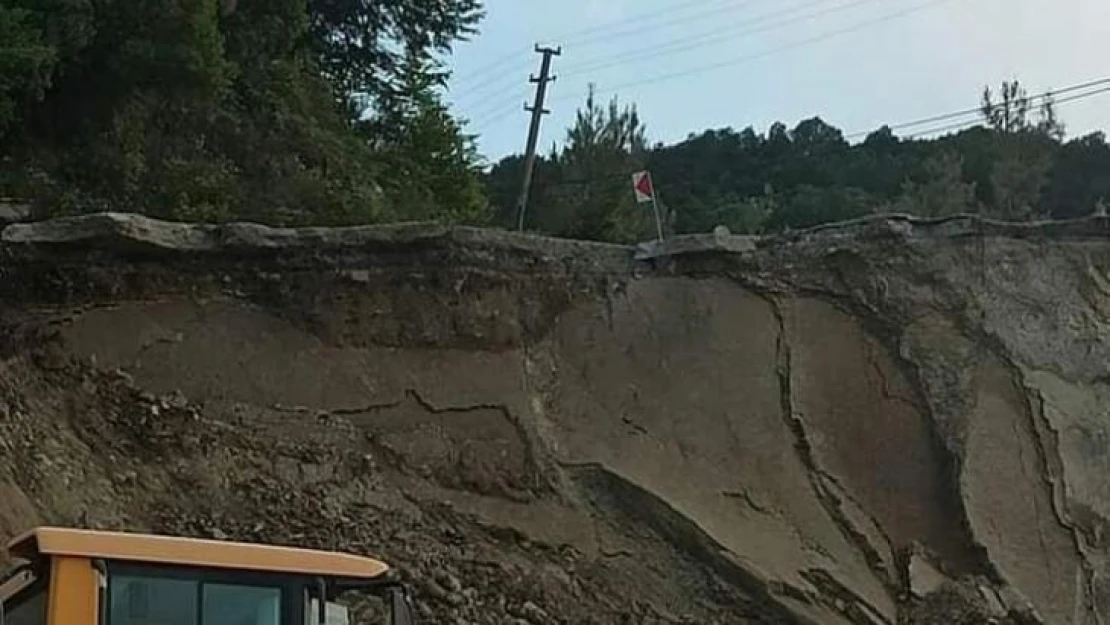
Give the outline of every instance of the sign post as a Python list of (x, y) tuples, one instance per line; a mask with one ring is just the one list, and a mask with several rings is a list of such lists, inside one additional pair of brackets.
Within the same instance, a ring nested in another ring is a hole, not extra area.
[(658, 240), (663, 241), (663, 232), (661, 218), (659, 210), (657, 198), (651, 176), (649, 171), (636, 172), (632, 175), (633, 187), (637, 203), (641, 204), (650, 202), (653, 206), (654, 215), (657, 228)]

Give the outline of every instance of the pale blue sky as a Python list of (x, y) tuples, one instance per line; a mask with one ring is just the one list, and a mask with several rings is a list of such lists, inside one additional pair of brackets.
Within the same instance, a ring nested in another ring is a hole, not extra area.
[[(529, 120), (521, 105), (533, 96), (527, 74), (537, 71), (539, 56), (530, 51), (534, 42), (563, 46), (563, 56), (556, 57), (548, 107), (554, 112), (545, 118), (540, 144), (545, 152), (553, 141), (561, 141), (589, 83), (595, 83), (602, 97), (637, 103), (652, 141), (674, 142), (706, 128), (754, 126), (762, 130), (779, 119), (790, 125), (816, 114), (849, 133), (976, 106), (982, 86), (1018, 77), (1032, 94), (1110, 76), (1110, 0), (557, 0), (487, 0), (487, 17), (473, 41), (459, 46), (453, 59), (455, 75), (449, 97), (457, 113), (472, 120), (482, 153), (493, 159), (523, 150)], [(1062, 105), (1059, 112), (1072, 135), (1110, 127), (1109, 93)], [(625, 86), (715, 65), (719, 67), (635, 86)]]

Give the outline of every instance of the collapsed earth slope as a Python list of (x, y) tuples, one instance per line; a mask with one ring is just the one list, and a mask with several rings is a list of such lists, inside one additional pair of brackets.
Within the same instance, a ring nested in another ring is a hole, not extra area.
[(768, 239), (694, 237), (634, 249), (426, 225), (283, 231), (245, 224), (202, 227), (110, 214), (6, 227), (0, 252), (0, 539), (38, 523), (137, 529), (346, 549), (386, 557), (413, 581), (425, 623), (1033, 623), (1102, 625), (1110, 619), (1110, 415), (1110, 224), (1106, 220), (1019, 226), (962, 218), (932, 223), (891, 216)]

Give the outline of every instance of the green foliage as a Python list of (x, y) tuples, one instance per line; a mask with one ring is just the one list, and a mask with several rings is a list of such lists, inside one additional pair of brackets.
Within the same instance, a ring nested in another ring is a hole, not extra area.
[(819, 187), (806, 184), (802, 184), (792, 191), (776, 212), (772, 216), (770, 225), (775, 229), (789, 228), (793, 229), (806, 228), (832, 221), (840, 221), (860, 217), (874, 211), (876, 207), (874, 200), (866, 191), (851, 187)]
[[(529, 204), (527, 224), (529, 228), (563, 237), (628, 242), (655, 236), (656, 228), (651, 206), (637, 204), (631, 191), (631, 174), (644, 168), (648, 154), (646, 131), (634, 106), (622, 106), (616, 98), (604, 105), (598, 102), (592, 91), (567, 132), (565, 147), (546, 158), (537, 158), (533, 189)], [(519, 187), (523, 166), (523, 158), (510, 157), (495, 166), (487, 177), (487, 186), (495, 206), (497, 222), (507, 226), (516, 224)]]
[(191, 220), (245, 219), (276, 224), (338, 224), (417, 218), (481, 220), (486, 205), (474, 166), (473, 141), (438, 101), (437, 89), (444, 76), (430, 57), (448, 52), (453, 41), (469, 32), (480, 16), (476, 0), (351, 2), (336, 0), (0, 0), (0, 179), (0, 194), (34, 199), (43, 212), (58, 214), (111, 209), (141, 211), (160, 217)]
[(989, 86), (984, 88), (982, 97), (981, 112), (988, 125), (1000, 133), (1013, 133), (1025, 130), (1029, 127), (1028, 115), (1031, 107), (1031, 103), (1026, 91), (1018, 81), (1009, 81), (1003, 83), (996, 99), (994, 94)]
[(1091, 214), (1093, 208), (1101, 204), (1110, 204), (1110, 147), (1103, 133), (1095, 133), (1070, 141), (1059, 148), (1045, 191), (1043, 205), (1051, 217), (1059, 219), (1075, 218)]
[(897, 212), (926, 217), (942, 217), (960, 214), (979, 212), (974, 183), (964, 182), (962, 157), (956, 152), (950, 149), (943, 149), (925, 158), (919, 171), (905, 182), (902, 195), (894, 202), (894, 208)]
[(763, 234), (772, 223), (774, 216), (780, 212), (778, 200), (771, 194), (761, 196), (753, 196), (737, 200), (733, 205), (725, 204), (725, 210), (720, 211), (720, 218), (715, 220), (721, 225), (729, 228), (730, 232), (741, 234)]
[[(364, 0), (307, 0), (310, 19), (309, 45), (323, 72), (335, 87), (340, 97), (376, 96), (405, 81), (414, 55), (421, 63), (430, 63), (434, 55), (450, 52), (454, 42), (475, 32), (475, 27), (482, 16), (482, 6), (480, 0), (390, 0), (369, 2)], [(441, 83), (445, 76), (440, 72), (435, 79)]]
[(440, 102), (423, 103), (405, 120), (403, 133), (378, 148), (374, 157), (380, 164), (380, 178), (391, 201), (391, 211), (397, 218), (414, 219), (441, 219), (456, 223), (482, 224), (489, 221), (489, 205), (478, 177), (477, 156), (471, 139), (463, 134), (462, 130)]
[(1003, 135), (998, 137), (997, 148), (998, 153), (989, 179), (992, 201), (986, 213), (994, 217), (1006, 220), (1021, 221), (1043, 216), (1044, 212), (1040, 208), (1041, 193), (1047, 183), (1054, 156), (1049, 146), (1038, 145), (1036, 138), (1025, 135)]
[(0, 62), (0, 140), (4, 137), (7, 129), (17, 120), (20, 108), (39, 102), (50, 82), (57, 60), (57, 50), (46, 41), (44, 33), (33, 21), (33, 12), (18, 6), (0, 5)]
[(993, 217), (1009, 220), (1024, 220), (1043, 216), (1048, 212), (1039, 208), (1043, 190), (1047, 183), (1057, 146), (1064, 136), (1064, 128), (1057, 118), (1052, 97), (1043, 98), (1039, 110), (1039, 120), (1030, 120), (1030, 112), (1035, 106), (1018, 81), (1004, 82), (996, 102), (989, 87), (983, 91), (982, 116), (994, 133), (988, 149), (992, 154), (988, 180), (989, 199), (985, 212)]
[[(1110, 206), (1110, 146), (1101, 132), (1067, 142), (1051, 97), (1041, 97), (1036, 107), (1017, 81), (1005, 83), (997, 94), (986, 88), (981, 111), (985, 125), (931, 140), (903, 140), (886, 126), (870, 134), (861, 143), (849, 144), (840, 131), (818, 118), (806, 119), (792, 129), (777, 122), (764, 135), (751, 128), (708, 130), (675, 144), (648, 149), (642, 136), (627, 129), (641, 127), (634, 108), (600, 107), (590, 96), (569, 132), (566, 147), (537, 162), (531, 214), (535, 227), (549, 233), (614, 241), (643, 240), (654, 236), (647, 211), (634, 212), (629, 174), (640, 169), (651, 170), (661, 202), (676, 233), (705, 233), (721, 225), (736, 233), (760, 233), (809, 227), (878, 212), (896, 212), (936, 218), (973, 212), (1004, 220), (1080, 217)], [(485, 180), (500, 219), (511, 217), (523, 162), (514, 155), (497, 164)], [(627, 214), (642, 217), (632, 228), (621, 221)]]
[(566, 186), (558, 195), (557, 202), (572, 209), (564, 218), (564, 222), (554, 233), (579, 238), (618, 241), (631, 241), (644, 236), (649, 230), (654, 219), (649, 212), (638, 205), (630, 191), (630, 174), (643, 168), (647, 147), (646, 133), (635, 107), (621, 107), (616, 97), (605, 107), (597, 102), (591, 90), (584, 108), (579, 110), (574, 123), (567, 133), (566, 147), (558, 159), (562, 173), (566, 178), (581, 183)]
[(399, 219), (440, 219), (456, 223), (482, 224), (490, 220), (490, 208), (479, 178), (478, 157), (472, 137), (465, 134), (461, 124), (452, 117), (434, 89), (439, 77), (429, 62), (415, 54), (409, 56), (398, 71), (398, 79), (378, 100), (376, 113), (359, 125), (359, 134), (366, 140), (379, 164), (379, 177), (390, 200), (392, 214)]

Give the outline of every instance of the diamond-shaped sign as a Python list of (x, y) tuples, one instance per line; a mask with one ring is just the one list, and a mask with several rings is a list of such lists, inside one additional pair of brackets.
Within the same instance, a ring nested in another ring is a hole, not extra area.
[(653, 202), (654, 198), (654, 190), (650, 172), (646, 171), (642, 171), (632, 174), (634, 192), (638, 203), (646, 203)]

